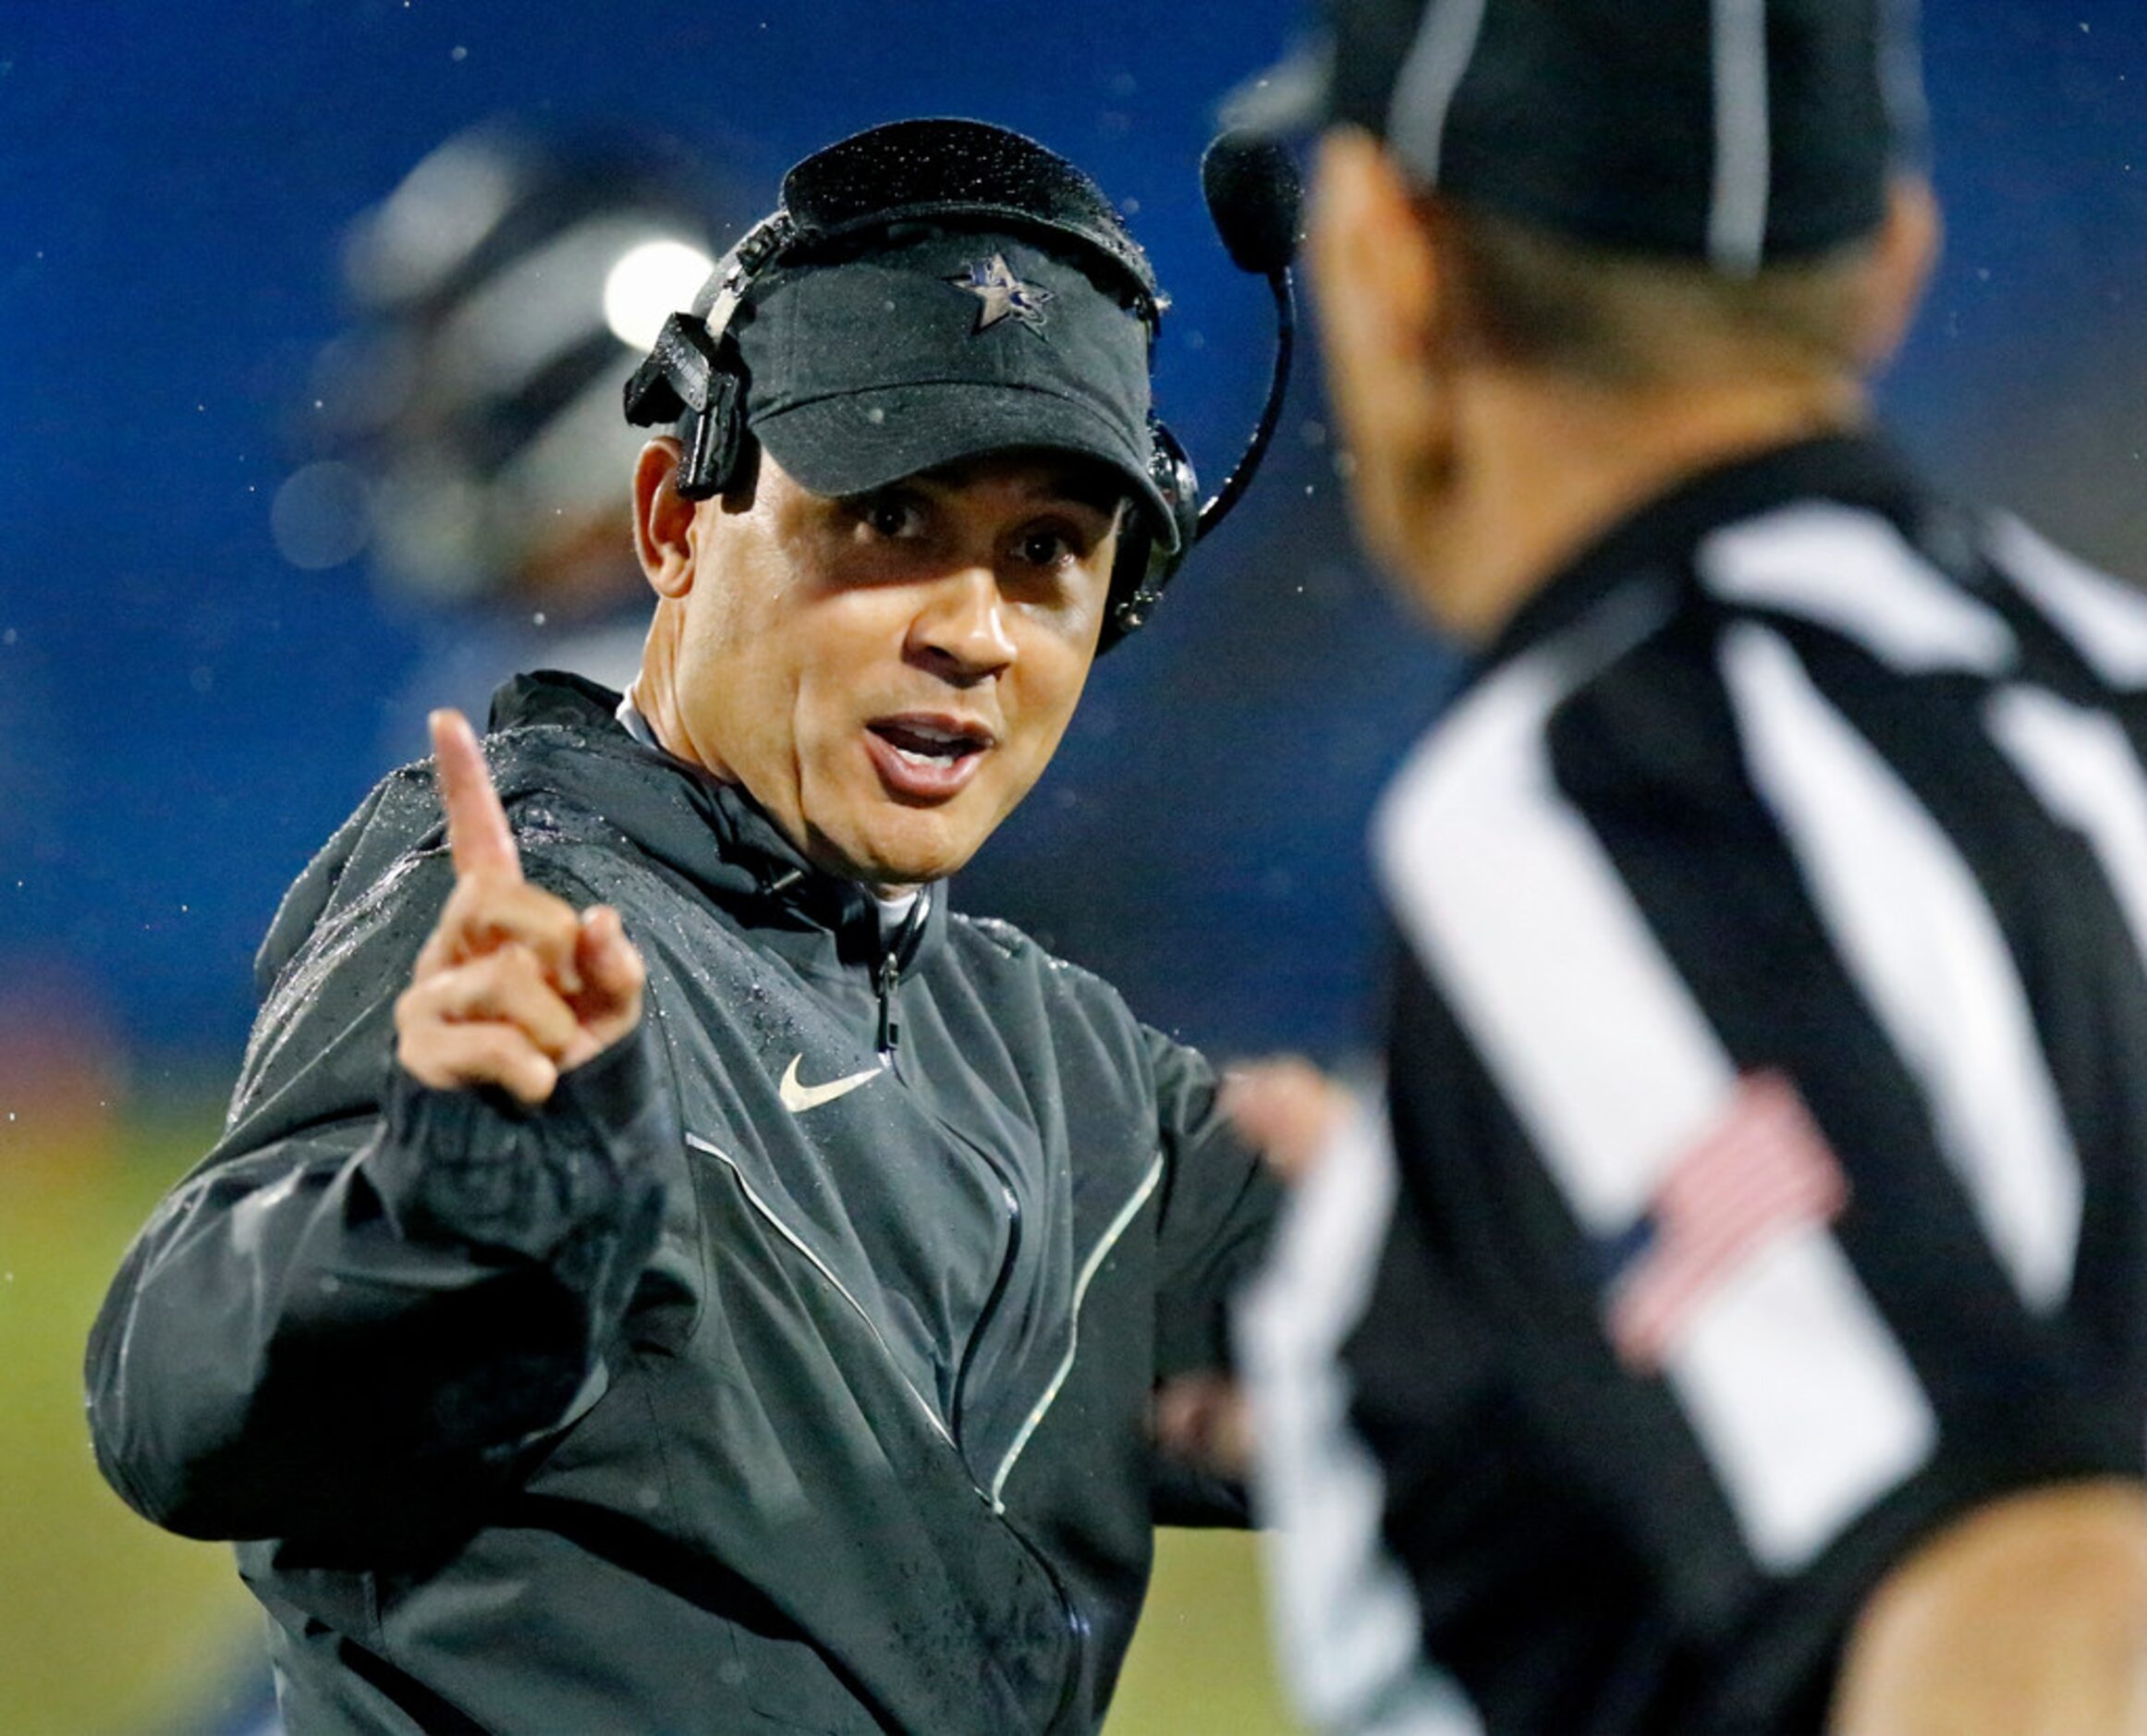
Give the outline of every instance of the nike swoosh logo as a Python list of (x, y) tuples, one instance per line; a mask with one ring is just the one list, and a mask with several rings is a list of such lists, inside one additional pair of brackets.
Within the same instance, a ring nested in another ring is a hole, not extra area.
[(836, 1099), (881, 1077), (884, 1069), (876, 1067), (822, 1084), (807, 1086), (798, 1077), (802, 1057), (801, 1053), (792, 1058), (779, 1083), (779, 1094), (784, 1106), (794, 1114), (801, 1113)]

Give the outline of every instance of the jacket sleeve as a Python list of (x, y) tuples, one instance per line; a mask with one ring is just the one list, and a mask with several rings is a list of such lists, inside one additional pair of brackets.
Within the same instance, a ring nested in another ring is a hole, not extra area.
[(1227, 1370), (1231, 1362), (1228, 1309), (1232, 1293), (1262, 1254), (1280, 1202), (1280, 1188), (1257, 1154), (1238, 1138), (1217, 1105), (1218, 1078), (1202, 1054), (1151, 1030), (1143, 1030), (1154, 1070), (1165, 1166), (1159, 1222), (1157, 1375), (1160, 1379), (1189, 1372)]
[(323, 919), (280, 976), (257, 1025), (224, 1140), (158, 1208), (128, 1253), (93, 1328), (85, 1366), (91, 1432), (99, 1464), (120, 1495), (151, 1520), (187, 1535), (388, 1547), (430, 1535), (501, 1477), (524, 1449), (595, 1400), (637, 1278), (656, 1241), (665, 1191), (658, 1164), (677, 1117), (644, 1028), (563, 1079), (549, 1102), (530, 1111), (494, 1093), (427, 1091), (393, 1064), (392, 1007), (452, 879), (444, 855), (411, 858), (363, 897)]
[[(1155, 1370), (1158, 1382), (1189, 1374), (1228, 1371), (1233, 1362), (1230, 1311), (1233, 1296), (1260, 1262), (1282, 1198), (1279, 1184), (1258, 1155), (1238, 1138), (1217, 1106), (1217, 1076), (1203, 1056), (1151, 1030), (1143, 1030), (1154, 1072), (1165, 1167), (1158, 1222)], [(1238, 1484), (1197, 1472), (1158, 1454), (1153, 1508), (1158, 1522), (1185, 1525), (1248, 1522), (1246, 1494)]]

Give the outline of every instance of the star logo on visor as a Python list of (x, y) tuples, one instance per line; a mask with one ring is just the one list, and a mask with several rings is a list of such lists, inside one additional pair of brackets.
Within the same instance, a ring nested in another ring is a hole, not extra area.
[(1002, 255), (994, 253), (988, 262), (971, 263), (965, 273), (945, 279), (948, 284), (977, 296), (982, 303), (971, 336), (984, 332), (1011, 318), (1033, 330), (1042, 330), (1046, 319), (1044, 306), (1054, 299), (1054, 292), (1018, 277)]

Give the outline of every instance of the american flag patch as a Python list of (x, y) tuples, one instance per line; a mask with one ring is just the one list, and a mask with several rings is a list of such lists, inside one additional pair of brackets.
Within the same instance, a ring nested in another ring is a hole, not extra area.
[(1657, 1372), (1708, 1297), (1767, 1246), (1802, 1226), (1831, 1221), (1845, 1206), (1849, 1189), (1837, 1161), (1789, 1081), (1776, 1072), (1744, 1076), (1722, 1119), (1664, 1175), (1646, 1211), (1610, 1250), (1612, 1273), (1605, 1299), (1607, 1332), (1622, 1362), (1639, 1373)]

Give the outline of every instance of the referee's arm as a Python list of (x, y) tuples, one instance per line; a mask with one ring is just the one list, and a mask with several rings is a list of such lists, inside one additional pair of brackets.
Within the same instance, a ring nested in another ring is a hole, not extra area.
[(2147, 1732), (2147, 1491), (2127, 1478), (2048, 1485), (1992, 1501), (1938, 1532), (1894, 1570), (1865, 1601), (1847, 1644), (1832, 1721), (1837, 1736), (1982, 1736), (1983, 1732)]

